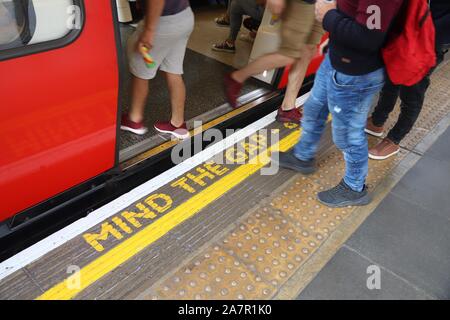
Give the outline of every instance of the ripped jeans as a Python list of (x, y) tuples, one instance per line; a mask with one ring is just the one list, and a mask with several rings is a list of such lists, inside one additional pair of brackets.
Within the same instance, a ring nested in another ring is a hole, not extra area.
[(317, 72), (311, 94), (304, 106), (304, 113), (302, 121), (302, 135), (294, 150), (294, 155), (299, 159), (305, 161), (311, 160), (315, 157), (321, 136), (325, 128), (328, 116), (331, 112), (332, 118), (332, 134), (335, 145), (343, 152), (346, 166), (344, 180), (346, 184), (354, 190), (359, 192), (363, 190), (368, 171), (368, 144), (366, 135), (364, 131), (367, 122), (367, 118), (376, 95), (382, 89), (385, 79), (385, 72), (383, 68), (365, 75), (357, 76), (346, 75), (333, 69), (328, 54)]

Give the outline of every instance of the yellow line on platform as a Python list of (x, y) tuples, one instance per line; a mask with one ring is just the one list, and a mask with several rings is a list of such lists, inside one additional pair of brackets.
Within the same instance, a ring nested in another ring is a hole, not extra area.
[[(62, 300), (71, 299), (95, 282), (115, 269), (124, 263), (169, 232), (171, 230), (194, 215), (219, 198), (225, 193), (242, 182), (265, 166), (270, 162), (270, 158), (266, 151), (256, 157), (260, 160), (256, 163), (243, 164), (221, 179), (189, 199), (136, 234), (116, 246), (84, 267), (78, 272), (54, 286), (37, 298), (39, 300)], [(271, 151), (287, 151), (297, 142), (300, 134), (301, 129), (294, 131), (277, 143), (267, 149)], [(78, 286), (73, 285), (78, 282)], [(76, 279), (80, 281), (73, 281)]]

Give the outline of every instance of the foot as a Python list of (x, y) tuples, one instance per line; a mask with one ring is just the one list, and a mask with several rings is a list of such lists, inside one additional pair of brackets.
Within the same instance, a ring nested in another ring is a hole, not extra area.
[(301, 120), (302, 116), (301, 112), (298, 108), (294, 108), (290, 110), (285, 111), (280, 107), (277, 114), (276, 119), (278, 122), (285, 123), (294, 123), (299, 124)]
[(237, 100), (240, 94), (243, 84), (235, 80), (231, 77), (231, 74), (227, 74), (224, 79), (224, 83), (225, 93), (228, 101), (232, 108), (237, 108), (238, 104)]
[(148, 130), (144, 125), (144, 121), (138, 122), (131, 121), (128, 114), (123, 114), (121, 120), (121, 130), (128, 131), (138, 135), (143, 135), (148, 132)]
[(244, 33), (246, 34), (241, 34), (239, 38), (241, 38), (239, 39), (246, 42), (253, 43), (255, 39), (255, 38), (251, 33)]
[(222, 27), (229, 27), (230, 25), (230, 23), (228, 19), (227, 19), (223, 16), (221, 17), (215, 18), (214, 21), (215, 22), (217, 26)]
[(383, 160), (388, 158), (398, 153), (400, 149), (399, 145), (395, 143), (391, 140), (389, 138), (385, 138), (373, 148), (369, 149), (369, 158), (376, 160)]
[(371, 200), (365, 185), (363, 191), (359, 192), (353, 190), (342, 180), (338, 185), (331, 189), (318, 193), (318, 200), (323, 204), (329, 207), (336, 208), (344, 207), (349, 206), (363, 206), (369, 204)]
[(384, 128), (382, 125), (381, 127), (373, 125), (372, 117), (370, 117), (367, 122), (365, 132), (371, 135), (377, 137), (381, 137), (383, 134)]
[(188, 130), (187, 131), (186, 123), (184, 123), (180, 126), (179, 127), (175, 127), (170, 121), (165, 122), (161, 121), (159, 121), (154, 124), (154, 127), (158, 132), (170, 134), (177, 138), (178, 139), (186, 139), (190, 137), (190, 134)]
[(314, 160), (308, 161), (304, 161), (300, 160), (294, 156), (293, 151), (289, 152), (281, 152), (277, 154), (272, 154), (272, 158), (274, 162), (278, 157), (278, 163), (280, 167), (296, 171), (306, 175), (312, 174), (316, 171), (315, 162)]
[(224, 52), (231, 53), (235, 53), (236, 49), (234, 44), (232, 44), (227, 41), (223, 41), (222, 43), (218, 43), (213, 45), (212, 48), (213, 51)]

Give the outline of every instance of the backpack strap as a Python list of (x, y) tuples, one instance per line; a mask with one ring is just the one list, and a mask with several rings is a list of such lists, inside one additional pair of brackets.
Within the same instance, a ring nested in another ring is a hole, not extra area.
[(431, 0), (428, 0), (427, 3), (427, 9), (424, 15), (424, 16), (420, 19), (419, 24), (420, 29), (426, 21), (429, 16), (430, 16), (431, 12)]

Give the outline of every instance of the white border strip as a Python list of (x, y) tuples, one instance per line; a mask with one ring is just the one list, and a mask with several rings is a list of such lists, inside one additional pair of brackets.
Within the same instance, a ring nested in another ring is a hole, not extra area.
[[(86, 217), (82, 218), (49, 236), (1, 263), (0, 264), (0, 281), (8, 276), (42, 257), (49, 252), (62, 245), (105, 220), (121, 211), (133, 203), (158, 189), (219, 153), (261, 129), (269, 125), (274, 122), (277, 111), (273, 112), (241, 130), (234, 133), (222, 141), (211, 146), (154, 178), (146, 182), (125, 194), (92, 212)], [(297, 98), (296, 105), (301, 106), (309, 97), (309, 93)]]

